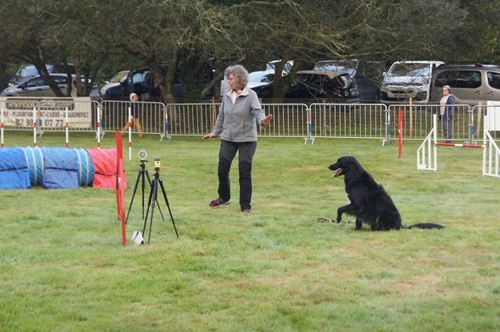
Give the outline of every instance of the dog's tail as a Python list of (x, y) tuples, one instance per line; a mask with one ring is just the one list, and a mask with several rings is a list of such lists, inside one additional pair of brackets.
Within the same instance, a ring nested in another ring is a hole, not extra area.
[(403, 228), (408, 229), (416, 228), (421, 229), (440, 229), (444, 228), (444, 226), (434, 223), (419, 223), (408, 226), (403, 226)]

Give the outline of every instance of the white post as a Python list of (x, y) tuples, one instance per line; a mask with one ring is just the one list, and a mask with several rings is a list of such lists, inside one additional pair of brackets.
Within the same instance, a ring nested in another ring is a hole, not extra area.
[(485, 176), (486, 174), (486, 163), (487, 153), (487, 149), (490, 149), (489, 143), (487, 146), (487, 143), (486, 126), (488, 122), (487, 115), (484, 116), (483, 129), (483, 160), (482, 175)]
[(433, 163), (434, 169), (436, 172), (438, 168), (437, 161), (437, 118), (437, 113), (434, 113), (433, 116), (433, 126), (434, 130), (433, 137), (434, 144), (433, 145)]
[(2, 107), (0, 110), (0, 147), (4, 148), (4, 110)]
[(33, 146), (36, 147), (37, 145), (36, 137), (37, 133), (37, 126), (36, 111), (36, 107), (34, 107), (33, 110)]
[(129, 107), (128, 110), (129, 114), (128, 119), (128, 132), (129, 140), (128, 144), (129, 154), (129, 160), (133, 159), (132, 158), (132, 114), (131, 107)]
[(97, 122), (96, 126), (97, 132), (97, 146), (99, 150), (100, 148), (101, 130), (101, 124), (100, 117), (101, 119), (100, 111), (100, 107), (98, 104), (97, 109)]
[(65, 110), (65, 144), (68, 149), (69, 146), (69, 124), (68, 107), (66, 107)]

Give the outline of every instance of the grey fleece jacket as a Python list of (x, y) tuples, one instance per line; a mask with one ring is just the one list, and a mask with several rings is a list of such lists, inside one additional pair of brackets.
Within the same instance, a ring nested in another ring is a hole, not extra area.
[(265, 114), (258, 99), (257, 94), (252, 90), (246, 87), (236, 99), (234, 105), (229, 94), (224, 94), (215, 125), (211, 133), (216, 136), (220, 135), (220, 139), (233, 142), (252, 142), (257, 141), (257, 123), (259, 123), (265, 118)]

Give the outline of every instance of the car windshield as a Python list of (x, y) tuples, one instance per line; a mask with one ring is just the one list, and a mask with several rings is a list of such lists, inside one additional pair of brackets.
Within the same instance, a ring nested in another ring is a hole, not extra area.
[[(291, 70), (295, 61), (291, 60), (284, 64), (282, 75), (283, 76), (284, 76), (288, 74)], [(269, 62), (268, 62), (265, 69), (266, 71), (270, 70), (274, 71), (276, 67), (276, 65), (282, 60), (274, 60)]]
[(348, 60), (339, 60), (337, 61), (330, 61), (320, 62), (315, 65), (313, 69), (319, 71), (324, 71), (342, 73), (346, 73), (350, 75), (353, 75), (356, 69), (357, 65), (357, 61), (353, 60), (352, 61)]
[(392, 66), (388, 72), (388, 76), (409, 76), (413, 77), (430, 76), (430, 65), (425, 63), (397, 63)]
[[(22, 67), (16, 72), (16, 76), (21, 77), (30, 77), (37, 76), (39, 75), (38, 71), (34, 65), (26, 65)], [(51, 65), (46, 65), (46, 67), (49, 73), (51, 73), (53, 70), (53, 66)]]
[(338, 77), (338, 81), (339, 81), (342, 87), (342, 88), (347, 89), (352, 83), (353, 82), (350, 76), (348, 75), (339, 75)]
[(130, 71), (120, 71), (112, 77), (109, 81), (111, 83), (119, 83), (126, 79), (129, 72)]
[(275, 73), (267, 73), (257, 72), (253, 72), (249, 74), (249, 82), (256, 83), (268, 83), (272, 82), (274, 74)]

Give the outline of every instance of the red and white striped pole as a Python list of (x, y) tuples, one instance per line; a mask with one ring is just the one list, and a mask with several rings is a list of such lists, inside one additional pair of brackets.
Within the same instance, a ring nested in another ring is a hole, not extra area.
[(37, 145), (36, 137), (37, 135), (37, 126), (36, 111), (36, 107), (34, 107), (33, 110), (33, 146), (36, 147)]
[(101, 119), (100, 110), (100, 106), (97, 106), (97, 121), (96, 125), (97, 133), (97, 148), (100, 149), (101, 129), (101, 122), (100, 117)]
[(129, 156), (129, 160), (133, 159), (132, 158), (132, 114), (131, 107), (129, 107), (128, 110), (128, 144)]
[(0, 147), (4, 148), (4, 110), (2, 107), (0, 110)]
[(69, 128), (68, 111), (68, 107), (66, 107), (65, 110), (65, 145), (67, 149), (69, 146)]
[(401, 159), (402, 154), (403, 150), (403, 112), (401, 108), (402, 107), (398, 107), (398, 159)]
[(485, 145), (467, 143), (459, 144), (453, 143), (437, 142), (436, 145), (439, 146), (455, 147), (470, 148), (483, 148), (484, 146)]

